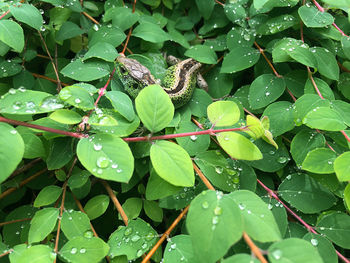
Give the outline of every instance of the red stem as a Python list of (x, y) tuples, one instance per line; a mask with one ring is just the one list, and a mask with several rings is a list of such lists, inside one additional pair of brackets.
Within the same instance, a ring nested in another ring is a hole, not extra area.
[(108, 80), (104, 87), (100, 89), (98, 93), (99, 93), (99, 95), (95, 102), (95, 105), (94, 103), (95, 107), (96, 107), (100, 99), (104, 94), (111, 80), (112, 79), (115, 72), (116, 68), (114, 68), (108, 79)]
[(0, 16), (0, 20), (7, 15), (10, 11), (9, 9), (8, 11), (7, 11)]
[(64, 135), (77, 138), (85, 138), (89, 136), (84, 134), (78, 133), (65, 131), (47, 127), (39, 125), (32, 124), (20, 121), (8, 119), (3, 117), (0, 117), (0, 122), (10, 123), (8, 124), (23, 126), (36, 129), (50, 132)]

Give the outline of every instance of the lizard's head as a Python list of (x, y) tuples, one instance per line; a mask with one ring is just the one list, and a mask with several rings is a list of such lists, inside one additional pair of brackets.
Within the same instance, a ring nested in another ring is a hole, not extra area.
[(156, 83), (154, 78), (148, 69), (135, 59), (128, 58), (123, 56), (117, 56), (116, 70), (117, 74), (125, 89), (134, 99), (142, 89), (147, 86)]

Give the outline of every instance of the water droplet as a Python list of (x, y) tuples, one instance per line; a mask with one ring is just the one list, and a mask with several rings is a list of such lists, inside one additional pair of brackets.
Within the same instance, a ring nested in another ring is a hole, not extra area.
[(277, 161), (278, 163), (282, 164), (286, 162), (287, 162), (288, 158), (287, 160), (287, 157), (282, 156), (278, 158)]
[(147, 241), (152, 241), (150, 240), (154, 239), (155, 235), (151, 232), (150, 233), (149, 232), (145, 238)]
[(209, 207), (209, 203), (206, 201), (205, 200), (202, 204), (202, 206), (205, 210), (206, 209)]
[(282, 256), (282, 251), (280, 250), (276, 250), (272, 252), (272, 256), (277, 260), (279, 260)]
[(292, 179), (291, 178), (291, 175), (287, 175), (286, 178), (288, 180)]
[(96, 144), (93, 145), (93, 146), (96, 151), (100, 151), (102, 149), (102, 145), (98, 143)]
[(221, 215), (222, 214), (222, 210), (223, 210), (221, 207), (217, 206), (216, 208), (215, 206), (214, 213), (216, 215)]
[(136, 242), (139, 240), (140, 240), (141, 237), (139, 235), (135, 235), (131, 237), (131, 241)]
[(74, 102), (78, 104), (81, 103), (81, 100), (78, 98), (77, 98), (73, 101), (76, 101)]
[(218, 216), (214, 216), (212, 219), (212, 224), (214, 225), (218, 224), (219, 220), (219, 217)]
[(170, 246), (171, 249), (176, 249), (176, 243), (172, 243)]
[(21, 92), (25, 92), (27, 90), (22, 86), (21, 86), (17, 89)]
[(109, 160), (105, 157), (99, 157), (96, 162), (97, 166), (101, 168), (105, 168), (109, 166)]
[(223, 170), (223, 167), (219, 166), (217, 166), (216, 165), (215, 170), (218, 174), (222, 174)]
[(10, 133), (13, 134), (17, 134), (17, 130), (11, 130)]
[(275, 153), (276, 152), (272, 150), (270, 151), (269, 152), (270, 155), (274, 155)]
[(273, 205), (272, 204), (268, 204), (268, 208), (270, 211), (273, 207)]
[(88, 238), (92, 238), (93, 236), (93, 235), (92, 231), (89, 230), (84, 233), (84, 237)]
[(72, 254), (76, 254), (77, 252), (77, 248), (73, 247), (70, 252)]
[(79, 252), (82, 254), (83, 254), (87, 251), (86, 250), (85, 248), (81, 248)]
[(10, 88), (8, 92), (8, 93), (13, 95), (14, 94), (16, 93), (16, 90), (12, 88)]
[(112, 167), (114, 169), (118, 168), (118, 164), (112, 164), (111, 168)]
[(317, 246), (318, 244), (318, 240), (313, 238), (313, 239), (310, 240), (310, 241), (313, 246)]
[(241, 210), (244, 210), (246, 207), (246, 205), (242, 203), (241, 203), (238, 205)]
[(147, 243), (143, 243), (141, 247), (143, 248), (141, 249), (146, 249), (148, 247)]
[(190, 135), (190, 138), (192, 141), (196, 141), (197, 140), (197, 136), (196, 135), (192, 135), (191, 137)]
[(137, 251), (136, 255), (137, 257), (141, 257), (144, 252), (143, 253), (143, 249), (142, 251), (141, 249)]

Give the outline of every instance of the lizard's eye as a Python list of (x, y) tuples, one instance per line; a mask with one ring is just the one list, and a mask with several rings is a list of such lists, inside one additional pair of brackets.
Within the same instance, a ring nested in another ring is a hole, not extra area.
[(120, 72), (124, 75), (127, 71), (122, 65), (120, 68)]

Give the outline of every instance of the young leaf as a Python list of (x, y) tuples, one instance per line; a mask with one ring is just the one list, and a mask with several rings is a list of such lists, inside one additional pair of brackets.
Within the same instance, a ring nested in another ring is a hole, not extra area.
[[(226, 254), (228, 249), (241, 238), (243, 227), (241, 214), (237, 204), (228, 196), (223, 194), (222, 192), (208, 191), (204, 191), (192, 201), (189, 210), (186, 221), (186, 226), (192, 240), (193, 248), (197, 259), (201, 262), (214, 262)], [(201, 227), (205, 225), (205, 228)]]
[(349, 164), (350, 162), (350, 151), (346, 152), (337, 157), (334, 162), (334, 169), (336, 174), (339, 181), (349, 181), (350, 179), (350, 168)]
[(67, 210), (69, 211), (64, 211), (62, 217), (61, 224), (61, 228), (66, 237), (70, 240), (76, 237), (82, 236), (87, 237), (91, 237), (92, 233), (91, 229), (90, 220), (87, 214), (83, 213), (80, 211), (75, 211), (71, 209)]
[(105, 212), (108, 207), (109, 203), (109, 197), (106, 195), (99, 195), (95, 196), (88, 201), (84, 207), (84, 209), (90, 220), (92, 220), (100, 216), (105, 213)]
[(169, 97), (165, 91), (158, 85), (151, 85), (141, 90), (141, 91), (135, 100), (135, 104), (138, 115), (145, 126), (152, 132), (157, 132), (165, 128), (169, 124), (173, 117), (174, 113), (174, 107)]
[(134, 159), (130, 149), (126, 143), (121, 139), (113, 135), (107, 134), (99, 134), (93, 136), (90, 138), (84, 138), (79, 141), (77, 147), (77, 155), (82, 165), (94, 175), (99, 178), (120, 182), (128, 182), (132, 175), (134, 168)]
[(59, 209), (57, 208), (49, 207), (51, 208), (45, 208), (36, 212), (34, 216), (31, 221), (31, 225), (29, 231), (28, 238), (28, 242), (31, 243), (40, 242), (52, 232), (56, 224), (58, 217), (59, 213)]
[(164, 251), (164, 262), (174, 263), (179, 262), (181, 262), (188, 263), (192, 261), (194, 256), (191, 239), (189, 235), (178, 235), (170, 238), (168, 242)]
[(194, 186), (194, 174), (191, 160), (187, 152), (183, 148), (176, 144), (166, 141), (158, 141), (151, 146), (150, 155), (153, 167), (159, 176), (170, 183), (177, 186)]
[(347, 128), (341, 116), (337, 111), (327, 107), (317, 107), (313, 110), (308, 112), (304, 118), (302, 122), (308, 126), (308, 127), (316, 129), (320, 129), (328, 131), (339, 131)]
[(317, 148), (313, 150), (308, 152), (305, 159), (302, 164), (302, 169), (315, 173), (325, 174), (329, 173), (333, 173), (334, 171), (333, 163), (336, 158), (336, 153), (335, 153), (331, 150), (328, 148)]
[(45, 187), (39, 192), (39, 193), (34, 202), (34, 207), (38, 207), (45, 206), (51, 204), (57, 200), (61, 194), (62, 192), (62, 188), (54, 185), (50, 185)]
[(207, 109), (207, 113), (208, 117), (212, 124), (216, 126), (216, 127), (225, 126), (229, 126), (233, 125), (239, 120), (240, 116), (240, 111), (236, 103), (232, 101), (218, 101), (209, 105)]

